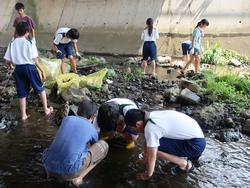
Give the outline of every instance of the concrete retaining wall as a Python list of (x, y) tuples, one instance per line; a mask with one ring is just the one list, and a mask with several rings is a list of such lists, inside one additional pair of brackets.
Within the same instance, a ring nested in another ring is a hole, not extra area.
[[(158, 42), (158, 49), (160, 54), (165, 54), (174, 55), (179, 54), (180, 41), (190, 38), (190, 34), (198, 21), (202, 18), (206, 18), (210, 21), (210, 25), (206, 32), (206, 38), (203, 40), (204, 46), (210, 45), (216, 41), (219, 41), (223, 47), (234, 49), (243, 53), (249, 55), (250, 23), (250, 0), (148, 0), (21, 0), (25, 3), (27, 14), (33, 17), (37, 27), (37, 40), (39, 47), (49, 49), (53, 34), (58, 27), (65, 26), (74, 27), (80, 30), (81, 34), (79, 44), (81, 51), (103, 53), (136, 54), (140, 53), (142, 43), (140, 39), (141, 32), (145, 26), (145, 21), (147, 17), (151, 17), (155, 19), (155, 25), (161, 34), (161, 38)], [(0, 45), (5, 47), (10, 39), (13, 32), (12, 24), (17, 12), (13, 8), (16, 2), (15, 0), (1, 0), (0, 11)]]

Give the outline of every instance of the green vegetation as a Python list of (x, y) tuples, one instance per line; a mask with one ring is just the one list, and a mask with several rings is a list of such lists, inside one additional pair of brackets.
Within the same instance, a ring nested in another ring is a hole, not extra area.
[(128, 82), (135, 80), (139, 80), (142, 79), (143, 75), (141, 70), (140, 68), (136, 68), (132, 71), (121, 72), (120, 74), (119, 74), (123, 80), (126, 80), (124, 81)]
[(239, 110), (248, 106), (249, 106), (250, 100), (250, 77), (240, 77), (234, 73), (226, 71), (227, 72), (219, 72), (215, 70), (207, 70), (202, 72), (203, 77), (207, 80), (207, 85), (205, 89), (204, 88), (204, 92), (210, 96), (208, 97), (217, 102), (225, 103), (226, 102), (234, 104), (236, 104)]
[(218, 65), (216, 64), (224, 65), (228, 64), (229, 60), (234, 58), (235, 59), (239, 60), (242, 63), (247, 63), (248, 61), (248, 57), (242, 55), (232, 50), (222, 49), (218, 42), (215, 45), (205, 50), (202, 56), (202, 63), (207, 64), (211, 64)]
[(103, 64), (104, 63), (102, 59), (92, 56), (88, 57), (89, 58), (82, 60), (85, 62), (83, 63), (87, 65), (96, 64)]

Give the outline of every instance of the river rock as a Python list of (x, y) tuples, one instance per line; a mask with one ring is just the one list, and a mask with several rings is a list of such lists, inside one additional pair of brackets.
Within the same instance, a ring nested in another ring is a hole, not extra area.
[(236, 130), (236, 131), (233, 129), (221, 129), (219, 133), (215, 135), (215, 138), (222, 142), (234, 142), (238, 141), (242, 138), (240, 133), (239, 130)]
[(178, 99), (178, 102), (182, 104), (199, 104), (201, 99), (200, 98), (197, 94), (186, 88), (182, 90)]
[(247, 111), (242, 112), (242, 116), (247, 119), (250, 119), (250, 110), (245, 110)]
[(65, 101), (67, 101), (77, 103), (78, 103), (84, 100), (89, 100), (88, 94), (89, 95), (90, 95), (90, 91), (86, 88), (82, 88), (78, 89), (72, 87), (67, 90), (61, 93), (62, 97)]
[(77, 116), (78, 106), (77, 106), (73, 104), (74, 105), (70, 105), (69, 108), (68, 116), (69, 115)]
[(198, 93), (202, 90), (201, 89), (199, 85), (192, 81), (185, 79), (181, 79), (180, 87), (183, 89), (187, 88), (193, 92)]
[(157, 57), (158, 63), (162, 64), (163, 63), (170, 63), (171, 61), (171, 57), (169, 56), (159, 56)]
[(240, 66), (242, 63), (238, 60), (234, 58), (233, 58), (231, 59), (230, 59), (228, 64), (231, 65), (236, 66)]
[(131, 64), (133, 64), (137, 63), (137, 58), (135, 57), (129, 57), (126, 61)]
[(250, 119), (247, 119), (243, 126), (243, 132), (249, 135), (250, 135)]
[(233, 120), (231, 119), (233, 118), (226, 118), (224, 121), (224, 123), (225, 127), (230, 128), (234, 128), (235, 126), (235, 124)]
[(200, 107), (199, 107), (193, 110), (193, 114), (192, 117), (203, 127), (207, 129), (216, 129), (222, 127), (224, 119), (225, 109), (224, 111), (224, 106), (223, 106), (219, 104), (215, 103), (208, 106)]

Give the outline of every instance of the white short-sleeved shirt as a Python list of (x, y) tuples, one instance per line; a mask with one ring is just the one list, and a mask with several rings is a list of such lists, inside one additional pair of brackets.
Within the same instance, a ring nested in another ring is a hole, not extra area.
[(134, 109), (138, 109), (137, 105), (132, 101), (130, 99), (122, 98), (116, 98), (112, 99), (106, 102), (115, 102), (120, 105), (124, 105), (123, 110), (123, 115), (125, 116), (128, 110)]
[(157, 30), (157, 29), (154, 28), (151, 35), (148, 34), (148, 29), (146, 29), (142, 32), (141, 36), (141, 40), (145, 41), (143, 42), (148, 41), (154, 41), (155, 42), (158, 38), (159, 40), (159, 34)]
[[(122, 98), (115, 98), (107, 101), (108, 102), (115, 102), (119, 105), (124, 105), (123, 110), (122, 108), (123, 112), (124, 117), (128, 111), (129, 110), (134, 109), (138, 109), (137, 105), (132, 101), (130, 99)], [(99, 127), (97, 120), (97, 119), (96, 117), (93, 123), (95, 127)]]
[(65, 27), (61, 27), (63, 28), (60, 28), (56, 31), (54, 39), (53, 43), (54, 42), (57, 46), (60, 42), (62, 44), (66, 44), (73, 41), (73, 42), (77, 42), (77, 39), (73, 40), (69, 39), (71, 38), (66, 37), (66, 33), (72, 28)]
[(160, 146), (159, 141), (162, 137), (171, 138), (169, 139), (187, 140), (195, 138), (204, 138), (204, 135), (199, 125), (195, 120), (188, 116), (182, 113), (175, 111), (168, 110), (164, 111), (155, 111), (151, 112), (149, 116), (149, 120), (146, 125), (145, 128), (145, 133), (144, 131), (147, 147), (156, 147)]
[(17, 65), (34, 64), (34, 63), (33, 59), (38, 57), (38, 53), (37, 48), (34, 41), (33, 40), (31, 41), (28, 40), (24, 37), (20, 37), (16, 38), (9, 44), (6, 52), (4, 56), (4, 59), (8, 60), (6, 61), (10, 61), (14, 64)]

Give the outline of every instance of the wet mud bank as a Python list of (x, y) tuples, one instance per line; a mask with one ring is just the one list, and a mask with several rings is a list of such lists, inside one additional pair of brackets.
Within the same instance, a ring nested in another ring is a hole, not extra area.
[[(1, 61), (0, 72), (0, 104), (1, 108), (0, 115), (2, 129), (0, 131), (0, 187), (20, 188), (35, 187), (39, 188), (62, 187), (68, 187), (63, 184), (59, 184), (50, 179), (46, 178), (41, 162), (41, 155), (43, 151), (52, 141), (61, 120), (64, 116), (75, 114), (79, 100), (83, 97), (87, 97), (100, 105), (102, 103), (112, 98), (119, 97), (125, 97), (135, 101), (141, 108), (149, 110), (164, 109), (173, 109), (189, 115), (198, 121), (207, 136), (207, 148), (197, 167), (193, 173), (176, 176), (171, 176), (169, 170), (171, 165), (164, 161), (158, 161), (155, 175), (150, 181), (144, 182), (136, 180), (135, 174), (143, 169), (137, 162), (142, 156), (143, 141), (141, 137), (137, 143), (138, 147), (131, 150), (125, 150), (121, 142), (110, 141), (111, 149), (106, 159), (86, 177), (82, 187), (115, 187), (119, 188), (172, 187), (248, 187), (250, 183), (249, 179), (250, 141), (246, 134), (250, 113), (246, 108), (242, 113), (238, 113), (236, 106), (229, 104), (222, 105), (211, 101), (207, 95), (203, 94), (201, 86), (194, 82), (200, 75), (189, 74), (185, 77), (181, 77), (178, 72), (179, 64), (168, 62), (163, 63), (157, 67), (158, 79), (148, 75), (140, 75), (138, 59), (116, 56), (105, 56), (107, 64), (86, 67), (78, 69), (83, 76), (96, 71), (104, 66), (110, 68), (101, 90), (88, 89), (88, 92), (83, 92), (79, 99), (75, 97), (74, 93), (69, 94), (70, 100), (65, 101), (62, 96), (57, 94), (57, 88), (46, 89), (50, 104), (55, 108), (55, 112), (50, 120), (46, 120), (43, 116), (41, 107), (37, 97), (32, 91), (28, 99), (28, 112), (32, 115), (27, 123), (19, 123), (18, 103), (12, 74), (6, 74), (6, 70)], [(1, 50), (1, 57), (5, 50)]]

